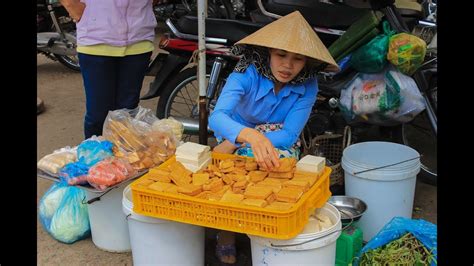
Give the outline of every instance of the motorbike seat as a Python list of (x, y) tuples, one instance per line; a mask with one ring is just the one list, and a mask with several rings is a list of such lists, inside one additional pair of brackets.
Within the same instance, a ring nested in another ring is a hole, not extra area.
[(288, 14), (297, 10), (300, 11), (305, 18), (311, 25), (321, 27), (343, 30), (346, 29), (371, 9), (367, 9), (357, 8), (345, 5), (337, 4), (330, 4), (313, 0), (267, 0), (264, 4), (265, 9), (269, 12), (283, 16)]
[[(262, 24), (245, 21), (237, 20), (224, 19), (212, 18), (206, 18), (205, 22), (206, 26), (206, 37), (211, 37), (218, 38), (227, 39), (227, 44), (231, 45), (252, 33), (263, 27), (266, 24)], [(178, 20), (176, 25), (175, 25), (180, 32), (192, 35), (198, 35), (198, 18), (194, 16), (183, 16)]]

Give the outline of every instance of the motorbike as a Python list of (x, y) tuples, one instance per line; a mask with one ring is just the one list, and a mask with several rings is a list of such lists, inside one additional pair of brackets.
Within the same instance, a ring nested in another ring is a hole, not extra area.
[[(154, 4), (153, 8), (157, 21), (164, 21), (169, 18), (177, 19), (186, 15), (190, 15), (197, 16), (197, 0), (159, 0)], [(212, 18), (216, 18), (231, 19), (235, 18), (234, 9), (232, 5), (231, 0), (210, 0), (206, 2), (208, 7), (207, 12), (207, 16)]]
[(77, 55), (76, 46), (76, 31), (75, 24), (68, 14), (64, 7), (62, 7), (58, 1), (50, 0), (37, 0), (37, 53), (43, 54), (52, 60), (58, 61), (65, 66), (75, 71), (80, 71), (79, 61)]
[[(350, 68), (335, 75), (321, 72), (318, 78), (319, 92), (317, 102), (303, 132), (308, 139), (330, 132), (340, 133), (348, 123), (352, 129), (352, 138), (354, 142), (373, 140), (395, 141), (414, 147), (422, 156), (422, 178), (426, 183), (436, 184), (437, 173), (436, 164), (436, 143), (437, 123), (436, 119), (437, 101), (437, 60), (435, 52), (429, 52), (423, 66), (412, 76), (425, 100), (426, 109), (411, 122), (395, 126), (380, 126), (363, 123), (349, 123), (344, 119), (339, 107), (339, 99), (341, 90), (357, 72)], [(191, 140), (196, 137), (199, 129), (199, 112), (197, 102), (198, 92), (196, 63), (193, 59), (193, 52), (198, 49), (197, 38), (197, 17), (184, 17), (175, 22), (169, 19), (165, 21), (173, 34), (163, 35), (160, 41), (160, 48), (166, 50), (169, 54), (158, 55), (152, 63), (150, 74), (156, 75), (155, 79), (150, 85), (150, 91), (141, 99), (149, 99), (160, 95), (156, 112), (158, 118), (173, 117), (184, 123), (186, 136)], [(238, 59), (229, 53), (230, 46), (237, 41), (263, 27), (265, 23), (255, 23), (247, 21), (206, 19), (206, 54), (207, 76), (208, 84), (207, 93), (209, 112), (212, 112), (226, 78), (232, 71)], [(392, 28), (398, 32), (409, 32), (407, 25), (391, 1), (385, 5), (375, 1), (372, 5), (372, 9), (381, 11)], [(343, 34), (339, 21), (339, 29), (334, 29), (335, 24), (323, 24), (313, 20), (308, 20), (311, 25), (331, 26), (327, 28), (313, 26), (321, 39), (328, 47), (334, 42), (334, 38)], [(423, 32), (435, 28), (435, 23), (425, 21), (416, 25), (419, 28), (425, 26)], [(212, 142), (212, 132), (209, 128), (210, 141)], [(262, 13), (270, 13), (262, 7)], [(347, 24), (351, 21), (346, 16)]]

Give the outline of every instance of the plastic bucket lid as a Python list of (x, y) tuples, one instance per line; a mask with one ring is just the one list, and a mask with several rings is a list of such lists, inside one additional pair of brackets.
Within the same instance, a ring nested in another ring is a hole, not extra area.
[(158, 224), (159, 223), (170, 223), (171, 221), (149, 217), (137, 214), (133, 212), (132, 192), (130, 188), (131, 184), (125, 188), (123, 192), (122, 205), (122, 209), (125, 214), (127, 217), (127, 219), (133, 219), (141, 222)]
[[(405, 145), (389, 142), (371, 141), (373, 142), (363, 142), (351, 145), (344, 149), (342, 158), (341, 165), (347, 174), (361, 178), (370, 179), (380, 181), (395, 181), (415, 177), (420, 170), (420, 154), (415, 150)], [(400, 162), (404, 162), (399, 164), (378, 169), (373, 168), (394, 164)], [(355, 172), (364, 171), (370, 169), (374, 169), (366, 172), (355, 174)]]
[[(282, 250), (304, 250), (315, 249), (320, 247), (329, 245), (335, 241), (336, 241), (340, 234), (341, 224), (341, 216), (339, 211), (330, 203), (326, 203), (319, 211), (323, 214), (327, 215), (330, 219), (333, 224), (331, 227), (323, 231), (307, 233), (302, 233), (291, 239), (285, 240), (273, 239), (256, 236), (252, 235), (247, 235), (251, 240), (256, 242), (259, 244), (270, 248)], [(310, 240), (314, 241), (306, 242)]]

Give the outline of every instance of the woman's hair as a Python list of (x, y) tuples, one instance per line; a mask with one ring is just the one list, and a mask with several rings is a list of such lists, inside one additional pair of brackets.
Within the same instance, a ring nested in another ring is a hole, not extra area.
[[(248, 45), (235, 45), (231, 47), (230, 51), (234, 56), (242, 56), (234, 69), (235, 72), (243, 73), (251, 63), (256, 67), (258, 73), (275, 82), (277, 81), (271, 71), (270, 66), (270, 57), (269, 48), (265, 47), (254, 46)], [(300, 84), (305, 82), (311, 79), (315, 79), (318, 71), (318, 67), (313, 64), (308, 64), (309, 60), (307, 60), (305, 65), (303, 69), (299, 72), (297, 76), (288, 83), (291, 84)]]

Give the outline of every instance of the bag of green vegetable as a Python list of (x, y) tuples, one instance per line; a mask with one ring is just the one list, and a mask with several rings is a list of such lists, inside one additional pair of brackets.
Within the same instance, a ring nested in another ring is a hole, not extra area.
[(395, 217), (379, 231), (380, 232), (366, 244), (354, 261), (354, 265), (422, 265), (437, 265), (437, 229), (436, 225), (421, 219), (411, 219), (400, 217)]
[(70, 244), (82, 239), (90, 235), (90, 227), (88, 213), (87, 204), (83, 202), (86, 196), (85, 192), (81, 189), (73, 186), (69, 186), (64, 182), (60, 182), (55, 184), (45, 193), (40, 202), (39, 210), (40, 220), (45, 230), (57, 240), (64, 243)]

